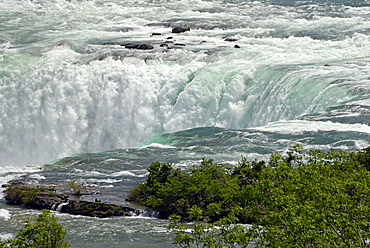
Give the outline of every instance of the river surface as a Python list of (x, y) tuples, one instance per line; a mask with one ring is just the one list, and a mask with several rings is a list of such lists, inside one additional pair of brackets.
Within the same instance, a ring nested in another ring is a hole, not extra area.
[[(199, 163), (203, 157), (233, 166), (244, 156), (250, 159), (268, 159), (271, 152), (284, 153), (291, 145), (300, 144), (306, 149), (340, 149), (351, 151), (370, 146), (370, 3), (366, 0), (325, 0), (303, 1), (281, 0), (180, 0), (0, 0), (0, 183), (21, 179), (37, 183), (54, 183), (65, 185), (72, 179), (85, 184), (99, 192), (105, 201), (121, 204), (127, 196), (128, 190), (144, 180), (150, 163), (156, 161), (172, 163), (175, 167), (185, 169)], [(148, 216), (122, 217), (102, 219), (55, 213), (68, 232), (66, 239), (74, 247), (133, 247), (138, 248), (173, 247), (173, 234), (167, 231), (168, 222)], [(0, 202), (0, 238), (12, 238), (28, 219), (40, 212), (7, 205), (3, 198)], [(152, 50), (129, 49), (119, 45), (127, 43), (154, 45)], [(172, 27), (188, 26), (191, 30), (184, 33), (171, 33)]]

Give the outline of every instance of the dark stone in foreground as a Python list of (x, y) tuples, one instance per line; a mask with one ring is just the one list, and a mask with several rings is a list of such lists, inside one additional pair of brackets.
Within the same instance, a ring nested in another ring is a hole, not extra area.
[(238, 41), (238, 39), (236, 38), (226, 38), (225, 41), (232, 42)]
[(172, 33), (182, 33), (188, 31), (190, 31), (190, 27), (177, 27), (172, 29)]
[(82, 215), (87, 216), (98, 217), (102, 218), (112, 216), (133, 216), (136, 210), (132, 208), (124, 207), (116, 205), (100, 202), (77, 201), (71, 201), (67, 204), (60, 207), (59, 211), (63, 213), (67, 213), (75, 215)]
[(100, 45), (113, 45), (111, 46), (116, 45), (121, 45), (119, 43), (113, 42), (102, 42), (104, 43), (100, 43)]
[[(63, 213), (67, 213), (75, 215), (80, 215), (105, 218), (103, 217), (116, 216), (128, 216), (137, 215), (143, 211), (134, 208), (121, 206), (118, 205), (100, 202), (92, 202), (80, 200), (72, 200), (70, 194), (62, 193), (57, 193), (55, 189), (44, 186), (41, 187), (29, 185), (23, 182), (14, 182), (7, 185), (2, 185), (7, 189), (4, 191), (5, 195), (5, 199), (9, 204), (22, 205), (28, 208), (37, 209), (50, 209), (59, 211)], [(79, 198), (75, 196), (74, 198)]]
[(125, 43), (107, 42), (102, 42), (104, 43), (100, 43), (100, 45), (113, 45), (124, 46), (126, 48), (131, 49), (148, 50), (154, 49), (154, 46), (153, 46), (149, 44), (141, 44), (129, 43)]
[(152, 45), (148, 44), (137, 44), (130, 43), (126, 44), (121, 44), (121, 46), (125, 46), (125, 48), (133, 49), (148, 50), (154, 49), (154, 47)]

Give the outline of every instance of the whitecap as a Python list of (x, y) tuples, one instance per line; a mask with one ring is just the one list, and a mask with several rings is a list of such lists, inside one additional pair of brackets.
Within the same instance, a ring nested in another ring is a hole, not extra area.
[(264, 126), (252, 128), (249, 129), (254, 130), (271, 132), (275, 132), (285, 134), (298, 134), (306, 132), (333, 131), (348, 132), (357, 132), (370, 134), (370, 126), (363, 124), (350, 124), (336, 123), (329, 121), (315, 121), (295, 120), (290, 121), (279, 121), (270, 123)]
[(115, 183), (120, 182), (123, 180), (111, 179), (101, 179), (89, 178), (91, 179), (87, 179), (84, 181), (88, 182), (103, 183)]
[(38, 174), (33, 174), (28, 177), (31, 178), (38, 180), (42, 180), (46, 179), (46, 177), (42, 175)]
[(103, 188), (113, 188), (115, 186), (113, 185), (106, 185), (102, 186), (99, 187)]
[(2, 218), (6, 220), (9, 220), (11, 217), (10, 211), (5, 209), (0, 209), (0, 218)]
[(0, 174), (1, 175), (7, 174), (10, 173), (31, 173), (38, 172), (42, 170), (41, 165), (27, 165), (25, 166), (5, 166), (1, 167)]
[(141, 177), (143, 177), (147, 175), (147, 173), (146, 173), (138, 175), (130, 171), (120, 171), (112, 174), (110, 175), (114, 177), (125, 176)]
[(4, 240), (11, 239), (15, 236), (11, 233), (3, 233), (5, 234), (0, 234), (0, 240)]
[(166, 145), (157, 143), (151, 143), (151, 144), (144, 146), (143, 146), (138, 149), (153, 148), (168, 149), (175, 149), (176, 147), (170, 145)]

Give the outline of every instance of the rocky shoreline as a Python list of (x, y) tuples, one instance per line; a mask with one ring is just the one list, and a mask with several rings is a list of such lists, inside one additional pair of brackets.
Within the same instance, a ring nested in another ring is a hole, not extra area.
[(71, 192), (60, 192), (52, 185), (35, 185), (20, 181), (16, 181), (9, 184), (2, 185), (3, 188), (7, 188), (4, 191), (5, 199), (9, 204), (20, 205), (28, 208), (41, 210), (46, 209), (54, 210), (62, 213), (66, 213), (74, 215), (79, 215), (103, 218), (113, 216), (133, 216), (142, 214), (144, 210), (138, 208), (114, 204), (103, 202), (97, 198), (93, 201), (82, 200), (82, 195), (92, 194), (88, 192), (83, 192), (77, 196)]

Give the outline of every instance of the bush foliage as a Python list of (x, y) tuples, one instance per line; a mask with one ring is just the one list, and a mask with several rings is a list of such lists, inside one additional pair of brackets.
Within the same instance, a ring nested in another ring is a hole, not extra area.
[[(248, 161), (244, 158), (233, 168), (218, 164), (209, 159), (203, 159), (200, 165), (185, 171), (175, 169), (169, 164), (152, 163), (148, 169), (149, 173), (147, 180), (131, 190), (131, 198), (162, 212), (165, 217), (170, 217), (174, 224), (169, 227), (178, 234), (174, 242), (182, 247), (247, 247), (253, 239), (254, 246), (261, 247), (370, 247), (370, 147), (356, 152), (310, 150), (305, 153), (300, 145), (295, 145), (284, 155), (272, 153), (269, 162), (259, 161)], [(249, 223), (251, 226), (233, 225), (236, 223)], [(191, 225), (183, 221), (193, 221)]]
[(43, 210), (41, 214), (37, 218), (35, 222), (29, 221), (25, 226), (25, 228), (20, 230), (17, 234), (15, 239), (11, 239), (3, 241), (0, 241), (0, 247), (19, 248), (67, 248), (71, 246), (63, 240), (66, 233), (63, 226), (57, 222), (57, 218), (48, 210)]

